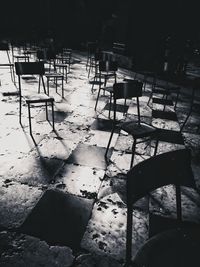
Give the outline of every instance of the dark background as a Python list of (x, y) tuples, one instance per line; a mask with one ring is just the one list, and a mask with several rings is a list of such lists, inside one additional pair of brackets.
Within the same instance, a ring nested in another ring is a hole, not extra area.
[(156, 0), (152, 1), (148, 0), (48, 0), (27, 0), (7, 1), (1, 1), (0, 32), (1, 37), (21, 38), (32, 39), (36, 40), (50, 36), (65, 43), (68, 46), (80, 48), (82, 43), (88, 41), (92, 41), (97, 39), (109, 47), (115, 41), (125, 43), (127, 48), (126, 53), (134, 57), (136, 61), (149, 58), (158, 57), (162, 53), (165, 46), (166, 38), (170, 35), (170, 45), (174, 48), (174, 53), (178, 53), (185, 49), (185, 45), (188, 39), (193, 46), (199, 45), (199, 33), (200, 19), (198, 5), (196, 1), (170, 0)]

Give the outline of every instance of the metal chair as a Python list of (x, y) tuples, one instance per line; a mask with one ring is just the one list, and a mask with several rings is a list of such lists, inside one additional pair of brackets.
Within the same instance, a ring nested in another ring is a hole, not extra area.
[(21, 62), (21, 61), (24, 62), (30, 62), (30, 57), (25, 55), (14, 55), (14, 61)]
[(200, 226), (198, 225), (187, 227), (178, 227), (173, 229), (167, 230), (156, 235), (147, 240), (144, 244), (139, 250), (133, 260), (132, 267), (142, 267), (146, 266), (151, 267), (170, 267), (168, 266), (185, 267), (191, 266), (195, 267), (199, 259), (200, 241)]
[(93, 56), (91, 57), (89, 66), (88, 67), (88, 78), (90, 77), (90, 73), (94, 68), (95, 72), (95, 76), (96, 76), (98, 72), (99, 62), (102, 61), (111, 61), (109, 62), (114, 61), (112, 62), (116, 61), (116, 60), (115, 54), (111, 51), (104, 51), (99, 48), (96, 48), (96, 50)]
[[(157, 130), (156, 128), (150, 125), (143, 122), (141, 122), (140, 111), (139, 97), (143, 96), (142, 95), (142, 90), (143, 84), (140, 82), (136, 80), (132, 80), (127, 83), (116, 83), (113, 85), (114, 111), (113, 127), (107, 147), (105, 155), (106, 160), (107, 160), (107, 156), (113, 135), (117, 127), (131, 135), (132, 135), (133, 139), (132, 152), (132, 156), (131, 160), (130, 169), (133, 165), (134, 158), (136, 147), (136, 145), (143, 142), (148, 140), (146, 138), (152, 139), (156, 139), (156, 144), (154, 154), (156, 154), (158, 145)], [(125, 120), (124, 122), (119, 123), (116, 118), (116, 114), (117, 100), (119, 99), (123, 99), (125, 100), (124, 104), (126, 104), (126, 99), (131, 99), (136, 97), (137, 103), (138, 120), (136, 121), (129, 120)], [(143, 139), (138, 142), (136, 141), (139, 139)]]
[[(152, 91), (151, 91), (147, 105), (149, 105), (150, 101), (152, 98), (154, 103), (162, 104), (163, 105), (163, 109), (165, 112), (166, 105), (167, 105), (173, 106), (173, 102), (168, 98), (173, 94), (176, 94), (176, 97), (174, 105), (174, 109), (176, 110), (177, 105), (180, 93), (180, 86), (171, 86), (167, 80), (166, 83), (167, 84), (160, 86), (156, 85), (157, 81), (156, 77), (153, 81), (152, 86)], [(154, 94), (160, 94), (164, 97), (160, 98), (154, 98), (153, 97)]]
[(133, 217), (133, 204), (140, 199), (147, 195), (152, 191), (161, 187), (168, 185), (175, 185), (176, 189), (176, 198), (177, 218), (178, 222), (182, 223), (181, 193), (181, 186), (185, 186), (190, 187), (196, 189), (195, 183), (191, 167), (191, 157), (189, 149), (182, 149), (158, 155), (142, 162), (133, 167), (127, 174), (127, 182), (126, 186), (127, 190), (127, 222), (126, 245), (126, 267), (130, 266), (132, 257), (132, 239)]
[(67, 65), (68, 70), (67, 74), (71, 73), (70, 72), (72, 57), (72, 49), (63, 49), (62, 53), (57, 56), (56, 57), (56, 67), (60, 68), (59, 67), (59, 64), (62, 64), (61, 66), (61, 68), (64, 63), (65, 64)]
[(97, 41), (94, 42), (87, 42), (87, 58), (86, 65), (86, 69), (87, 71), (89, 67), (89, 71), (93, 60), (94, 54), (96, 53), (97, 47)]
[(14, 69), (14, 65), (15, 64), (11, 63), (11, 61), (9, 53), (9, 44), (6, 42), (0, 42), (0, 51), (5, 51), (7, 55), (8, 61), (7, 63), (0, 63), (0, 69), (1, 67), (4, 68), (9, 68), (10, 70), (11, 79), (14, 84), (15, 84), (15, 78)]
[[(110, 79), (114, 79), (114, 83), (118, 82), (117, 81), (117, 77), (116, 73), (118, 69), (118, 63), (115, 61), (100, 61), (99, 64), (99, 72), (95, 74), (95, 79), (98, 80), (99, 80), (99, 87), (96, 102), (95, 106), (95, 110), (96, 110), (100, 94), (101, 88), (104, 92), (106, 91), (110, 93), (110, 97), (111, 97), (113, 89), (111, 85), (111, 87), (106, 87), (107, 81)], [(103, 80), (103, 87), (101, 87), (102, 82)]]
[[(51, 51), (47, 49), (42, 49), (44, 50), (38, 50), (37, 53), (37, 57), (39, 61), (44, 61), (44, 63), (48, 63), (49, 65), (48, 72), (45, 72), (45, 76), (47, 80), (47, 93), (49, 96), (50, 81), (51, 83), (52, 79), (56, 87), (56, 92), (57, 94), (58, 82), (58, 81), (62, 81), (61, 82), (62, 98), (64, 98), (64, 75), (56, 71), (55, 63), (56, 59), (56, 54)], [(53, 66), (53, 71), (51, 71), (51, 66)]]
[[(34, 104), (44, 104), (46, 108), (46, 118), (48, 121), (48, 105), (51, 105), (52, 111), (53, 130), (55, 130), (54, 125), (54, 98), (47, 96), (44, 81), (43, 76), (45, 72), (44, 67), (44, 62), (16, 62), (15, 64), (16, 74), (18, 75), (19, 89), (19, 121), (22, 126), (22, 98), (24, 97), (25, 101), (28, 106), (29, 125), (30, 135), (32, 136), (31, 114), (31, 109), (32, 105), (34, 108)], [(39, 75), (39, 81), (38, 94), (34, 95), (29, 95), (25, 96), (22, 93), (21, 76), (24, 75)], [(40, 87), (41, 81), (42, 81), (44, 92), (44, 94), (40, 94)]]
[[(198, 103), (196, 106), (195, 99), (195, 94), (196, 90), (198, 90), (200, 86), (200, 79), (198, 78), (196, 78), (192, 83), (192, 92), (190, 100), (190, 105), (188, 113), (182, 125), (181, 124), (180, 132), (182, 132), (183, 131), (185, 126), (192, 114), (196, 112), (196, 107), (197, 105), (197, 109), (198, 111), (200, 106)], [(199, 119), (199, 124), (197, 128), (197, 134), (200, 130), (200, 121)]]

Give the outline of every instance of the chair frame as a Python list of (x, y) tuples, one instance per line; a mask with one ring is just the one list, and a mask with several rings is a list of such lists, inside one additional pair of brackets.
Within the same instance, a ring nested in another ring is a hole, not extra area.
[(152, 191), (159, 188), (164, 186), (173, 184), (176, 188), (176, 199), (177, 219), (180, 224), (182, 221), (181, 192), (181, 186), (186, 186), (191, 188), (196, 189), (196, 187), (191, 166), (191, 155), (189, 149), (182, 149), (180, 150), (172, 151), (155, 156), (140, 163), (133, 167), (127, 174), (127, 182), (126, 186), (127, 190), (127, 221), (126, 244), (126, 261), (125, 266), (128, 267), (131, 262), (132, 258), (132, 239), (133, 217), (132, 215), (133, 211), (133, 204), (138, 200), (147, 195)]
[[(105, 95), (106, 87), (106, 86), (108, 79), (113, 78), (114, 78), (114, 83), (117, 83), (117, 74), (116, 74), (118, 67), (118, 65), (116, 61), (100, 61), (99, 64), (99, 73), (96, 73), (95, 76), (99, 78), (99, 87), (97, 96), (94, 110), (96, 111), (100, 94), (101, 89), (103, 89)], [(101, 87), (102, 81), (103, 78), (104, 80), (104, 87)], [(110, 100), (111, 102), (112, 94), (112, 90), (111, 92), (109, 91), (111, 95), (110, 96)]]
[[(194, 84), (192, 88), (192, 93), (190, 103), (190, 107), (187, 115), (182, 125), (181, 124), (180, 132), (182, 132), (183, 131), (186, 124), (189, 118), (192, 114), (193, 113), (195, 113), (193, 105), (194, 105), (195, 97), (195, 92), (198, 87), (199, 89), (200, 84), (199, 84), (200, 82), (198, 78), (194, 81)], [(199, 125), (197, 129), (197, 134), (200, 130), (200, 122), (199, 120)]]
[(10, 71), (11, 79), (14, 84), (15, 85), (16, 85), (15, 76), (14, 69), (14, 65), (15, 64), (11, 63), (11, 61), (9, 53), (9, 44), (7, 43), (2, 42), (1, 44), (0, 42), (0, 51), (6, 51), (7, 56), (8, 60), (8, 63), (2, 64), (4, 63), (0, 64), (0, 67), (9, 67)]
[[(137, 104), (138, 121), (136, 122), (139, 126), (141, 125), (140, 108), (139, 99), (142, 95), (142, 93), (143, 83), (136, 80), (129, 80), (129, 82), (119, 83), (115, 83), (113, 86), (114, 109), (114, 114), (113, 125), (111, 133), (106, 150), (105, 155), (106, 160), (108, 161), (107, 156), (112, 139), (114, 133), (118, 123), (116, 120), (116, 112), (117, 100), (120, 99), (124, 99), (124, 107), (126, 104), (126, 100), (129, 99), (136, 98)], [(154, 155), (156, 155), (157, 151), (158, 143), (158, 139), (156, 135), (156, 133), (157, 129), (155, 127), (151, 126), (151, 127), (155, 129), (154, 133), (147, 135), (149, 136), (139, 137), (140, 138), (144, 138), (149, 137), (149, 139), (148, 140), (146, 139), (139, 142), (136, 142), (138, 138), (134, 138), (134, 136), (133, 135), (132, 155), (131, 159), (130, 168), (132, 168), (134, 160), (134, 158), (136, 147), (137, 144), (150, 140), (154, 137), (155, 137), (156, 141), (156, 147), (155, 145)], [(123, 122), (122, 121), (121, 126), (123, 126)]]
[[(44, 68), (44, 62), (16, 62), (15, 64), (16, 74), (18, 75), (19, 91), (19, 122), (22, 126), (22, 95), (21, 76), (24, 75), (39, 75), (39, 80), (38, 93), (40, 93), (40, 89), (41, 79), (42, 81), (44, 92), (45, 95), (46, 93), (45, 85), (43, 77), (45, 71)], [(47, 95), (45, 99), (39, 99), (41, 98), (30, 100), (32, 99), (25, 99), (26, 102), (28, 106), (28, 110), (29, 124), (30, 135), (32, 136), (31, 112), (31, 105), (38, 104), (45, 104), (46, 112), (46, 118), (48, 121), (48, 111), (47, 107), (49, 103), (50, 104), (52, 109), (52, 126), (54, 131), (55, 131), (54, 118), (54, 98), (50, 98)]]

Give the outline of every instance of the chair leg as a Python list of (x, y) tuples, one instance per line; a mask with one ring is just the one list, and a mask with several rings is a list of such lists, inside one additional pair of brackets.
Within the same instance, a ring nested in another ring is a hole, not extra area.
[(94, 75), (94, 79), (91, 90), (92, 94), (94, 91), (94, 84), (96, 80), (97, 82), (97, 77), (95, 76)]
[(96, 101), (95, 108), (95, 112), (96, 110), (99, 98), (101, 88), (99, 88), (99, 89)]
[[(166, 110), (166, 106), (167, 104), (165, 102), (163, 110), (164, 112)], [(167, 102), (168, 98), (168, 95), (166, 94), (165, 99)]]
[(176, 110), (179, 97), (180, 92), (178, 92), (176, 98), (174, 109)]
[(41, 77), (39, 75), (39, 82), (38, 89), (38, 93), (40, 93), (40, 89), (41, 81)]
[(14, 67), (12, 65), (11, 70), (11, 74), (12, 72), (11, 79), (12, 79), (14, 84), (16, 84), (15, 77)]
[(51, 102), (52, 110), (52, 117), (53, 129), (55, 132), (55, 126), (54, 113), (54, 104), (55, 103)]
[(67, 71), (67, 67), (65, 68), (66, 74), (66, 84), (67, 82), (67, 77), (68, 79), (67, 74), (68, 76)]
[(127, 204), (127, 221), (126, 238), (126, 262), (125, 266), (129, 267), (128, 266), (130, 265), (132, 256), (132, 233), (133, 217), (133, 210), (132, 205), (128, 204)]
[(57, 94), (57, 92), (58, 80), (59, 79), (55, 78), (56, 91)]
[(89, 53), (87, 57), (86, 68), (86, 72), (88, 70), (89, 60)]
[(150, 99), (151, 101), (153, 94), (153, 90), (150, 94), (147, 104), (149, 107)]
[(64, 83), (63, 79), (64, 79), (63, 76), (61, 80), (62, 84), (61, 87), (62, 85), (62, 98), (64, 98)]
[(188, 120), (192, 112), (191, 109), (187, 116), (180, 129), (180, 132), (182, 132), (186, 123)]
[(49, 97), (49, 78), (47, 78), (47, 94)]
[(41, 77), (42, 82), (43, 86), (44, 92), (46, 95), (46, 90), (44, 80), (42, 75)]
[(182, 216), (181, 201), (181, 190), (180, 186), (176, 185), (176, 199), (177, 215), (177, 220), (180, 222), (182, 222)]
[(110, 118), (111, 109), (112, 99), (112, 93), (110, 93), (109, 104), (109, 120)]
[(28, 111), (29, 121), (29, 125), (30, 135), (32, 135), (32, 130), (31, 117), (30, 105), (28, 102)]
[(112, 130), (112, 131), (110, 136), (108, 144), (106, 149), (105, 156), (106, 160), (107, 158), (107, 156), (109, 149), (112, 139), (115, 129), (116, 128), (114, 124)]
[(46, 115), (46, 119), (48, 122), (48, 110), (47, 101), (45, 104)]
[(20, 95), (19, 108), (19, 123), (22, 124), (21, 118), (22, 116), (22, 100)]
[(147, 78), (148, 77), (144, 76), (144, 81), (143, 88), (143, 92), (145, 92), (146, 86), (146, 82)]
[(127, 99), (125, 97), (124, 104), (123, 116), (125, 116), (126, 112), (126, 101)]
[[(106, 87), (107, 81), (107, 77), (105, 75), (104, 82), (104, 87)], [(104, 94), (105, 94), (105, 93), (104, 92)]]
[(92, 64), (93, 64), (92, 60), (92, 56), (90, 56), (88, 63), (88, 79), (90, 76), (90, 74), (92, 70)]
[(156, 140), (154, 152), (154, 156), (156, 156), (158, 147), (159, 140), (157, 136)]
[(133, 166), (134, 159), (136, 147), (136, 140), (135, 138), (132, 146), (132, 154), (130, 166), (130, 170)]

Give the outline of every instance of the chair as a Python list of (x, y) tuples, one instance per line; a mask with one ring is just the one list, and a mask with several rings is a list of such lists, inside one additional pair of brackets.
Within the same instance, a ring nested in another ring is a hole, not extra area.
[(152, 91), (151, 91), (147, 105), (149, 105), (151, 98), (152, 100), (153, 94), (159, 94), (163, 95), (162, 99), (158, 98), (153, 98), (153, 102), (156, 103), (161, 104), (163, 105), (163, 109), (165, 112), (166, 105), (170, 105), (173, 106), (173, 102), (169, 99), (167, 98), (172, 94), (176, 94), (175, 104), (174, 105), (174, 109), (176, 110), (177, 105), (179, 97), (180, 91), (181, 88), (178, 86), (170, 86), (168, 81), (166, 81), (166, 84), (161, 86), (157, 86), (156, 83), (156, 78), (152, 86)]
[(15, 85), (15, 79), (14, 68), (14, 64), (11, 63), (9, 52), (9, 46), (7, 42), (0, 42), (0, 51), (5, 51), (7, 55), (8, 61), (8, 63), (0, 63), (0, 67), (6, 68), (7, 66), (10, 70), (11, 79)]
[(47, 95), (49, 95), (49, 84), (52, 79), (56, 87), (56, 93), (58, 92), (57, 87), (58, 89), (58, 81), (60, 80), (61, 82), (62, 98), (64, 98), (64, 75), (56, 72), (48, 72), (50, 73), (45, 73), (45, 77), (47, 78)]
[[(200, 79), (198, 78), (196, 78), (192, 83), (192, 92), (190, 101), (190, 105), (188, 113), (182, 125), (181, 124), (180, 132), (182, 132), (183, 131), (186, 124), (191, 115), (197, 111), (199, 108), (200, 107), (198, 103), (196, 106), (195, 99), (195, 94), (196, 90), (198, 90), (200, 86)], [(200, 130), (200, 121), (199, 119), (199, 124), (197, 128), (197, 134)], [(197, 110), (196, 109), (197, 106)]]
[[(143, 96), (142, 95), (142, 90), (143, 84), (140, 82), (136, 80), (132, 80), (127, 83), (115, 83), (113, 87), (114, 109), (114, 113), (113, 126), (109, 141), (106, 150), (105, 157), (107, 161), (107, 156), (113, 135), (115, 131), (116, 127), (118, 127), (129, 134), (133, 136), (132, 155), (130, 167), (130, 169), (133, 165), (134, 157), (137, 144), (143, 142), (148, 140), (142, 138), (150, 138), (150, 140), (153, 138), (157, 139), (154, 154), (156, 154), (157, 150), (158, 143), (157, 134), (157, 129), (154, 127), (143, 122), (141, 122), (140, 111), (139, 97)], [(117, 100), (120, 99), (124, 99), (126, 105), (126, 100), (129, 99), (133, 99), (131, 98), (136, 98), (137, 102), (138, 121), (125, 120), (124, 122), (118, 123), (116, 117), (116, 112)], [(141, 141), (137, 142), (138, 139), (144, 139)]]
[(29, 56), (23, 55), (14, 55), (14, 60), (15, 58), (17, 62), (22, 62), (20, 61), (25, 62), (30, 62), (30, 60)]
[[(98, 74), (99, 61), (102, 61), (103, 60), (102, 53), (99, 49), (96, 49), (96, 50), (93, 56), (90, 57), (89, 62), (87, 67), (88, 73), (88, 79), (90, 76), (90, 74), (93, 69), (94, 69), (95, 74), (94, 77), (94, 82), (95, 80), (97, 72)], [(92, 87), (92, 91), (93, 93), (93, 89)]]
[(54, 65), (55, 69), (58, 69), (58, 72), (65, 77), (65, 82), (67, 83), (70, 66), (69, 63), (66, 62), (66, 60), (60, 63), (55, 63)]
[(52, 66), (54, 71), (55, 69), (55, 63), (56, 55), (55, 51), (51, 50), (47, 48), (45, 48), (37, 50), (37, 58), (39, 61), (43, 61), (49, 65), (48, 70), (50, 73), (51, 69)]
[(133, 264), (130, 266), (135, 267), (141, 267), (145, 266), (152, 267), (165, 267), (174, 266), (189, 267), (187, 266), (195, 267), (197, 262), (199, 261), (200, 239), (200, 226), (192, 226), (190, 227), (180, 227), (168, 230), (160, 233), (150, 238), (139, 250), (134, 258)]
[(127, 174), (127, 182), (126, 186), (127, 190), (127, 222), (126, 245), (126, 262), (125, 266), (128, 267), (131, 262), (132, 240), (132, 235), (133, 219), (132, 215), (133, 211), (133, 204), (140, 199), (148, 194), (152, 191), (161, 187), (172, 184), (176, 186), (176, 198), (177, 218), (178, 222), (182, 222), (181, 195), (181, 191), (180, 186), (185, 186), (190, 187), (196, 189), (195, 183), (191, 167), (191, 157), (189, 149), (182, 149), (158, 155), (142, 162), (133, 167)]
[[(22, 95), (21, 76), (24, 75), (39, 75), (39, 81), (38, 94), (36, 95), (32, 95), (24, 96), (25, 98), (26, 103), (28, 106), (29, 125), (30, 135), (32, 136), (31, 114), (31, 109), (32, 105), (37, 104), (44, 104), (46, 108), (46, 118), (48, 121), (48, 105), (51, 105), (52, 111), (53, 130), (55, 130), (54, 125), (54, 98), (48, 97), (46, 94), (45, 86), (43, 76), (45, 72), (44, 67), (44, 62), (16, 62), (15, 64), (16, 74), (18, 75), (19, 89), (19, 95), (20, 99), (19, 104), (19, 121), (22, 126), (21, 116), (22, 118), (22, 101), (23, 93)], [(40, 94), (40, 87), (41, 81), (42, 81), (44, 92), (44, 94)]]
[(59, 66), (59, 64), (66, 64), (68, 67), (68, 71), (67, 75), (68, 73), (69, 75), (71, 66), (72, 54), (72, 49), (64, 49), (62, 53), (60, 55), (56, 56), (56, 64), (58, 68)]
[[(114, 79), (114, 83), (118, 82), (117, 81), (117, 77), (116, 73), (118, 68), (118, 63), (115, 61), (100, 61), (99, 64), (99, 72), (95, 74), (95, 78), (93, 79), (98, 80), (99, 78), (99, 88), (98, 92), (95, 106), (95, 110), (96, 110), (100, 94), (101, 89), (103, 89), (105, 94), (105, 91), (109, 92), (111, 98), (113, 89), (112, 87), (106, 87), (107, 81), (110, 79)], [(101, 85), (103, 80), (104, 86), (105, 87), (101, 87)]]
[(88, 73), (88, 79), (90, 75), (90, 73), (94, 68), (95, 72), (95, 77), (98, 72), (99, 62), (102, 61), (116, 61), (116, 59), (115, 54), (111, 51), (103, 51), (99, 48), (96, 48), (96, 50), (94, 54), (90, 59), (90, 61)]
[[(39, 61), (44, 61), (44, 63), (49, 63), (49, 72), (45, 73), (45, 77), (47, 78), (47, 93), (49, 96), (49, 87), (50, 81), (54, 80), (53, 81), (56, 87), (56, 92), (57, 94), (58, 83), (59, 79), (61, 82), (62, 98), (64, 98), (64, 75), (60, 73), (57, 73), (55, 66), (56, 55), (53, 51), (46, 49), (48, 50), (44, 49), (42, 50), (38, 50), (37, 53), (37, 57)], [(51, 70), (51, 65), (53, 65), (53, 73)]]
[(87, 45), (87, 57), (86, 66), (86, 70), (88, 70), (88, 66), (90, 70), (90, 66), (92, 62), (95, 52), (96, 54), (97, 45), (97, 41), (94, 42), (88, 42)]

